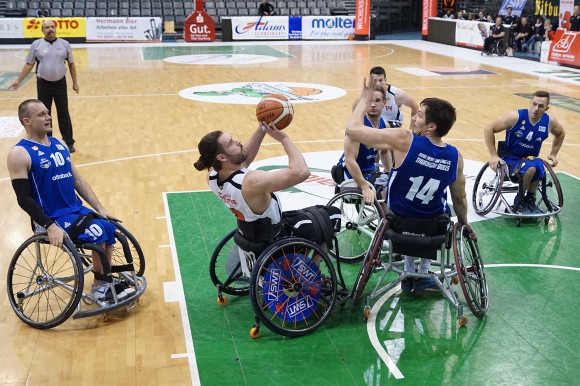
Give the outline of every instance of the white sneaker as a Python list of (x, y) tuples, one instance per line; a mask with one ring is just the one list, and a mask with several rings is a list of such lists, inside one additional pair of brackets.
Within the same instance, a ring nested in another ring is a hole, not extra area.
[(113, 280), (115, 291), (116, 291), (118, 300), (121, 300), (133, 295), (136, 291), (135, 288), (125, 281), (115, 278)]

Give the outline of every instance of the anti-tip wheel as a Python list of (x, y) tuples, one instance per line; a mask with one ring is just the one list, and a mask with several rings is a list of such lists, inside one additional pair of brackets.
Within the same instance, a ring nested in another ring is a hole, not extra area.
[(459, 283), (459, 279), (457, 275), (453, 277), (452, 282), (453, 285), (457, 285)]
[(368, 306), (365, 306), (364, 309), (364, 316), (365, 320), (368, 320), (370, 316), (371, 310), (372, 309)]
[(462, 327), (465, 327), (467, 325), (468, 321), (468, 317), (465, 315), (464, 315), (458, 318), (459, 325)]
[(226, 296), (220, 295), (217, 299), (217, 303), (222, 306), (224, 306), (226, 305), (228, 301)]
[(254, 326), (250, 331), (250, 337), (253, 339), (257, 339), (259, 336), (259, 330), (258, 328)]

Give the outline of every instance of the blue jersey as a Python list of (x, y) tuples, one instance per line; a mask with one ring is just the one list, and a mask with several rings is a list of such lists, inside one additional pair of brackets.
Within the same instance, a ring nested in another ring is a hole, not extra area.
[(530, 124), (528, 109), (520, 109), (518, 112), (518, 120), (513, 127), (506, 131), (505, 149), (506, 155), (510, 155), (522, 158), (530, 156), (538, 157), (543, 141), (549, 136), (549, 130), (550, 118), (548, 114), (544, 113), (535, 125)]
[[(376, 170), (375, 165), (378, 149), (375, 149), (362, 144), (359, 144), (359, 150), (358, 155), (356, 161), (360, 168), (363, 175), (372, 172)], [(344, 167), (344, 171), (347, 178), (352, 178), (351, 174), (348, 172), (345, 161), (345, 156), (344, 152), (339, 160), (339, 164), (342, 164)], [(379, 117), (379, 125), (378, 129), (383, 129), (388, 127), (384, 119)], [(367, 116), (365, 114), (364, 121), (364, 125), (368, 127), (373, 127), (373, 126)]]
[(82, 207), (82, 203), (75, 193), (70, 154), (67, 148), (62, 144), (53, 138), (49, 137), (50, 145), (45, 145), (24, 139), (18, 142), (17, 146), (23, 147), (29, 154), (31, 161), (31, 165), (28, 176), (31, 187), (34, 200), (40, 205), (43, 210), (52, 220), (70, 213), (75, 213)]
[(411, 146), (402, 164), (392, 170), (389, 177), (388, 198), (388, 206), (396, 215), (413, 218), (426, 218), (435, 217), (441, 214), (449, 213), (447, 202), (447, 187), (456, 180), (459, 153), (455, 147), (447, 144), (443, 147), (435, 145), (426, 137), (413, 135)]

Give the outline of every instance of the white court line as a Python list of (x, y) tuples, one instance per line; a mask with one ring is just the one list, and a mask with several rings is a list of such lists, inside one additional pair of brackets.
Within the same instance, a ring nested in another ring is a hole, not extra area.
[(171, 248), (171, 245), (167, 244), (163, 245), (159, 245), (159, 248)]
[(156, 216), (155, 219), (158, 220), (162, 219), (166, 219), (166, 216)]
[(485, 269), (486, 268), (505, 267), (524, 267), (539, 268), (560, 269), (565, 270), (580, 271), (580, 267), (574, 267), (554, 265), (536, 264), (528, 264), (508, 263), (504, 264), (502, 263), (500, 264), (484, 264)]
[(178, 354), (172, 354), (171, 357), (172, 359), (183, 358), (187, 357), (189, 355), (186, 353), (182, 353)]
[(377, 313), (385, 302), (396, 292), (400, 289), (400, 284), (399, 284), (384, 295), (375, 303), (371, 310), (370, 315), (367, 321), (367, 330), (371, 343), (385, 364), (396, 379), (401, 379), (405, 377), (403, 375), (396, 365), (396, 364), (388, 354), (380, 342), (376, 330), (376, 321)]
[(185, 343), (187, 351), (184, 357), (188, 358), (191, 379), (194, 386), (199, 386), (201, 385), (191, 332), (183, 288), (183, 285), (181, 277), (180, 268), (177, 257), (173, 232), (170, 216), (166, 193), (163, 193), (163, 201), (167, 222), (166, 220), (171, 248), (171, 252), (174, 270), (175, 278), (172, 295), (177, 297), (180, 308)]

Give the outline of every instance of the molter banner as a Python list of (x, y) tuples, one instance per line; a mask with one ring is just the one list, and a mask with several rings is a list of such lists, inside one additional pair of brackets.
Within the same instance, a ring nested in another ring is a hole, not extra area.
[(423, 0), (422, 7), (422, 36), (428, 36), (428, 21), (430, 17), (436, 17), (437, 11), (437, 0)]
[(355, 40), (368, 40), (370, 33), (370, 0), (356, 0), (355, 28)]
[(212, 17), (207, 14), (204, 9), (204, 0), (195, 0), (195, 11), (186, 18), (184, 25), (184, 40), (187, 42), (206, 42), (215, 40), (215, 22)]

